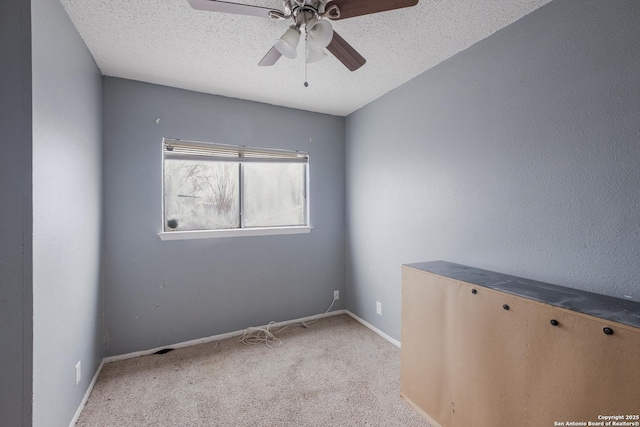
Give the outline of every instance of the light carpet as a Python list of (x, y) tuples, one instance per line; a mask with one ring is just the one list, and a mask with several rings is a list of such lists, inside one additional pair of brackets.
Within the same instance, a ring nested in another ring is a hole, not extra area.
[(265, 345), (245, 346), (234, 338), (175, 350), (162, 355), (152, 355), (106, 364), (103, 369), (76, 425), (80, 427), (177, 426), (431, 426), (401, 398), (399, 392), (400, 350), (347, 315), (323, 318), (307, 328), (293, 325), (276, 335), (283, 340), (279, 348), (269, 348)]

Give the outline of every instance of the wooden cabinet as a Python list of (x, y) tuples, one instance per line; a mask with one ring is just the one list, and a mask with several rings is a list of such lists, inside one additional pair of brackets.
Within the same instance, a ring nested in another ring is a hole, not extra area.
[(444, 262), (443, 261), (403, 266), (402, 297), (401, 395), (433, 423), (445, 427), (558, 426), (568, 422), (605, 422), (598, 416), (632, 416), (640, 414), (640, 304)]

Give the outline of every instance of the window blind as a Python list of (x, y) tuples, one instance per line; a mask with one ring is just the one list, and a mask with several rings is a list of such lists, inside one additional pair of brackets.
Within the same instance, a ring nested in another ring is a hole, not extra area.
[(171, 139), (163, 139), (163, 150), (164, 158), (182, 159), (191, 160), (207, 160), (241, 162), (267, 162), (290, 163), (308, 163), (309, 159), (308, 153), (299, 151), (281, 150), (219, 144)]

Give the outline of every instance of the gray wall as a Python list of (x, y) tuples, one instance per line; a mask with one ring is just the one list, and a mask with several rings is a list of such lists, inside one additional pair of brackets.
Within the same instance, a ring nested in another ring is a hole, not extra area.
[(31, 22), (30, 3), (20, 0), (1, 0), (0, 5), (0, 145), (3, 151), (0, 160), (0, 251), (0, 426), (31, 426), (32, 361), (32, 254), (31, 155)]
[[(347, 307), (393, 337), (400, 338), (401, 264), (440, 259), (619, 297), (629, 296), (640, 302), (640, 42), (640, 2), (634, 0), (596, 1), (556, 0), (347, 117)], [(382, 302), (383, 316), (375, 315), (375, 300)]]
[[(334, 289), (344, 290), (344, 118), (313, 113), (114, 78), (103, 78), (105, 267), (105, 315), (108, 339), (106, 355), (118, 355), (243, 329), (247, 327), (308, 316), (325, 311), (332, 301)], [(314, 228), (310, 234), (179, 241), (161, 241), (157, 235), (162, 225), (161, 200), (161, 142), (164, 137), (278, 148), (307, 150), (310, 154), (311, 220)], [(342, 298), (333, 309), (344, 308)], [(158, 126), (153, 122), (158, 117), (162, 120)]]
[[(101, 74), (59, 1), (32, 0), (33, 50), (33, 289), (34, 293), (33, 426), (68, 426), (84, 395), (103, 357), (102, 304), (100, 281), (100, 261), (102, 197), (101, 142)], [(75, 387), (75, 364), (82, 361), (82, 382)]]

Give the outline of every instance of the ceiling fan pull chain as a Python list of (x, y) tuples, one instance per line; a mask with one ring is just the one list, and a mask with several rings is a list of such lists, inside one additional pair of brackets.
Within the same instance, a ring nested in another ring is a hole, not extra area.
[(308, 51), (308, 47), (307, 38), (308, 34), (306, 30), (306, 25), (305, 27), (305, 58), (304, 62), (305, 70), (305, 78), (304, 87), (308, 87), (309, 85), (307, 79), (307, 65)]

